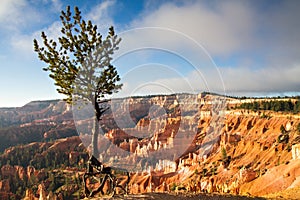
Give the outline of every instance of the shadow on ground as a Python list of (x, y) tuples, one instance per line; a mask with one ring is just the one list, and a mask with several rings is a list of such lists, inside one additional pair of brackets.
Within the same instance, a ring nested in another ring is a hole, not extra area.
[(113, 199), (123, 199), (127, 200), (136, 199), (151, 200), (149, 199), (166, 200), (213, 200), (260, 200), (264, 200), (267, 198), (257, 197), (235, 196), (233, 195), (210, 195), (206, 194), (190, 195), (179, 195), (163, 193), (148, 193), (144, 194), (138, 194), (134, 195), (120, 196), (116, 195)]

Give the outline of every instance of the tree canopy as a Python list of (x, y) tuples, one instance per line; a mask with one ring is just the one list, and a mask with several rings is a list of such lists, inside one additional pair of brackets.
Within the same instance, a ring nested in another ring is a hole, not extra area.
[(297, 100), (293, 102), (290, 100), (286, 101), (282, 100), (271, 100), (269, 101), (255, 101), (251, 103), (243, 103), (236, 108), (254, 110), (254, 111), (261, 110), (271, 110), (277, 112), (279, 111), (284, 112), (300, 113), (300, 101), (298, 100)]
[(86, 21), (82, 19), (81, 13), (77, 7), (74, 8), (75, 13), (73, 16), (70, 10), (70, 6), (67, 6), (66, 11), (62, 11), (60, 17), (62, 23), (61, 36), (56, 39), (49, 39), (45, 32), (41, 32), (41, 38), (43, 42), (43, 46), (40, 46), (38, 40), (34, 39), (34, 49), (37, 53), (40, 60), (44, 61), (48, 65), (42, 69), (49, 72), (49, 75), (55, 82), (58, 92), (66, 95), (68, 97), (64, 100), (71, 104), (73, 96), (92, 101), (104, 97), (104, 95), (116, 92), (121, 88), (122, 84), (119, 84), (120, 78), (115, 67), (111, 64), (113, 52), (118, 49), (118, 46), (121, 40), (115, 33), (113, 27), (110, 27), (107, 37), (103, 39), (102, 35), (97, 30), (97, 26), (92, 24), (90, 20), (86, 22)]

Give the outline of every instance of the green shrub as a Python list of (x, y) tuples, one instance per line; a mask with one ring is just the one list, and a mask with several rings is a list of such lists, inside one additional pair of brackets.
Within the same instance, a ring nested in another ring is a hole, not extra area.
[(278, 144), (279, 143), (283, 143), (287, 144), (289, 141), (289, 135), (287, 134), (280, 134), (277, 139)]
[(177, 186), (176, 183), (175, 184), (174, 182), (170, 188), (171, 191), (175, 191)]
[(297, 132), (298, 135), (300, 135), (300, 124), (299, 122), (296, 128)]
[(284, 134), (286, 133), (285, 127), (282, 125), (281, 124), (280, 129), (281, 133)]
[(222, 157), (222, 161), (228, 160), (227, 159), (227, 153), (225, 148), (224, 147), (221, 149)]

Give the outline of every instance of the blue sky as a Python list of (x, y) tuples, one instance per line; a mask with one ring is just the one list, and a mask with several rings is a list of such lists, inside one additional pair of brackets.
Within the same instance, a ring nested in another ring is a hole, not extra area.
[(153, 0), (143, 1), (115, 1), (43, 0), (38, 1), (30, 0), (2, 0), (0, 10), (0, 65), (1, 69), (0, 78), (1, 90), (0, 107), (15, 106), (21, 106), (30, 101), (63, 98), (56, 91), (52, 81), (46, 72), (42, 71), (43, 63), (39, 61), (33, 50), (32, 42), (33, 38), (38, 38), (42, 30), (51, 37), (56, 38), (60, 33), (60, 11), (65, 9), (66, 5), (79, 6), (85, 19), (90, 19), (98, 26), (101, 33), (105, 36), (108, 29), (112, 24), (121, 38), (120, 51), (116, 53), (114, 63), (120, 73), (124, 87), (118, 96), (122, 96), (140, 94), (182, 92), (199, 92), (205, 90), (236, 95), (275, 95), (300, 94), (300, 1), (281, 1), (277, 0), (271, 1), (264, 0), (234, 1), (157, 1)]

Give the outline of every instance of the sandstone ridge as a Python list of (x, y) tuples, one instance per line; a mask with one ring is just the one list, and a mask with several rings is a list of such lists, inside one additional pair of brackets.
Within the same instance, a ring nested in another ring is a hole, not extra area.
[[(105, 113), (101, 121), (103, 134), (99, 136), (99, 159), (107, 165), (128, 169), (131, 175), (129, 186), (131, 194), (166, 192), (174, 194), (196, 194), (201, 193), (275, 197), (280, 196), (298, 200), (300, 186), (300, 136), (299, 129), (300, 115), (286, 112), (276, 112), (264, 110), (254, 111), (236, 108), (243, 102), (252, 102), (257, 100), (251, 99), (243, 100), (207, 94), (194, 95), (190, 94), (167, 95), (128, 98), (112, 100), (111, 110)], [(41, 106), (43, 116), (30, 122), (25, 120), (19, 126), (30, 127), (39, 122), (54, 122), (53, 129), (45, 130), (43, 134), (44, 141), (36, 142), (6, 149), (1, 156), (1, 177), (0, 188), (1, 194), (9, 195), (14, 188), (10, 181), (15, 177), (20, 181), (31, 179), (33, 173), (37, 179), (23, 189), (28, 189), (24, 195), (26, 199), (38, 198), (42, 196), (51, 196), (59, 199), (82, 198), (81, 182), (79, 180), (85, 170), (84, 164), (87, 158), (91, 136), (88, 130), (92, 127), (90, 116), (72, 122), (71, 109), (62, 102), (58, 101), (50, 104)], [(63, 136), (67, 131), (74, 132), (80, 137), (70, 137), (53, 141), (48, 140), (57, 135)], [(23, 157), (19, 163), (11, 158), (20, 156), (19, 152), (32, 152), (32, 157)], [(39, 112), (37, 103), (33, 103), (33, 113)], [(22, 112), (31, 112), (28, 105)], [(90, 187), (94, 187), (96, 183), (91, 182)], [(47, 116), (47, 109), (51, 110)], [(52, 184), (55, 179), (56, 186)]]

